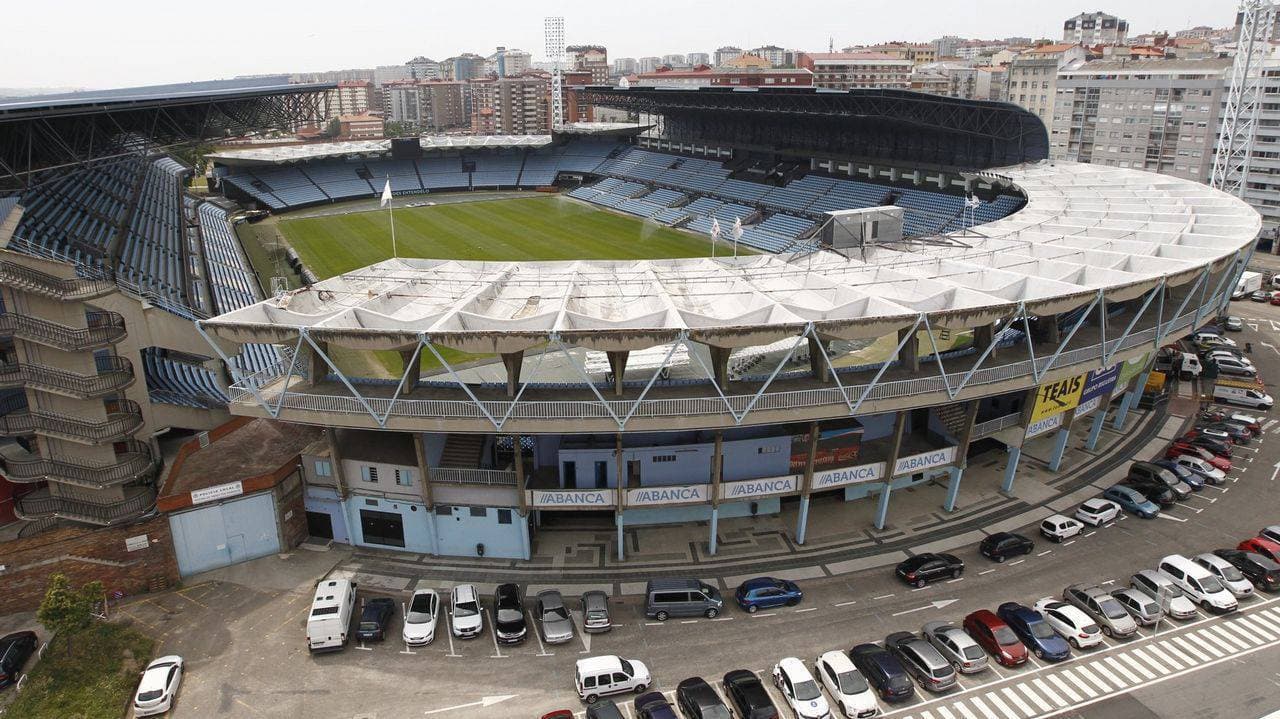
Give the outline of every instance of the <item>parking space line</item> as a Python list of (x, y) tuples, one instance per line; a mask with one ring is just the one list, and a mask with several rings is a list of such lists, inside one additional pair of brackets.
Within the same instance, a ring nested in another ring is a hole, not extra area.
[(848, 601), (837, 603), (833, 606), (840, 607), (849, 606), (857, 603), (855, 599)]
[(1020, 560), (1013, 561), (1008, 563), (1008, 566), (1014, 566), (1021, 563), (1025, 562), (1025, 559), (1018, 559)]
[(810, 607), (808, 608), (804, 608), (795, 610), (795, 613), (804, 613), (816, 611), (818, 607)]
[(776, 613), (768, 612), (770, 613), (762, 613), (748, 614), (749, 617), (760, 618), (776, 616)]
[(490, 655), (490, 658), (508, 658), (507, 656), (503, 655), (500, 649), (497, 638), (497, 624), (495, 619), (494, 625), (491, 629), (490, 634), (495, 651), (495, 655)]
[(455, 652), (455, 647), (453, 639), (452, 622), (452, 611), (447, 611), (448, 621), (448, 625), (446, 628), (446, 635), (449, 641), (449, 653), (445, 656), (452, 658), (462, 657)]
[(996, 568), (992, 568), (979, 572), (979, 575), (985, 575), (996, 571)]
[(1033, 716), (1036, 712), (1014, 691), (1012, 687), (1007, 686), (1000, 689), (1012, 703), (1028, 717)]
[(1050, 553), (1054, 550), (1045, 550), (1036, 554), (1037, 557), (1041, 557), (1046, 555)]
[(542, 640), (541, 635), (537, 628), (534, 618), (530, 611), (526, 610), (528, 616), (530, 621), (529, 625), (535, 629), (534, 634), (539, 646), (540, 652), (535, 656), (554, 656), (555, 653), (547, 652)]
[(1054, 685), (1067, 699), (1069, 703), (1073, 704), (1081, 701), (1082, 697), (1078, 694), (1069, 686), (1056, 674), (1051, 674), (1047, 676), (1048, 681)]

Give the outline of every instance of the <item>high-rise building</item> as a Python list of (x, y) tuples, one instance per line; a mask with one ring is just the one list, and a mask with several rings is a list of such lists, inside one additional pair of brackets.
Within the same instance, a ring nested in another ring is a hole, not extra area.
[(1029, 49), (1019, 54), (1009, 66), (1007, 78), (1007, 100), (1023, 107), (1040, 117), (1047, 129), (1051, 131), (1054, 118), (1054, 101), (1057, 77), (1060, 69), (1074, 62), (1083, 61), (1086, 56), (1085, 50), (1081, 45), (1062, 43), (1045, 45)]
[(896, 41), (870, 46), (844, 49), (845, 53), (860, 52), (875, 52), (909, 60), (916, 65), (920, 65), (935, 62), (938, 58), (937, 48), (932, 43), (911, 43)]
[[(1280, 60), (1268, 59), (1263, 66), (1263, 96), (1254, 144), (1250, 157), (1250, 167), (1247, 179), (1244, 199), (1262, 215), (1264, 230), (1270, 233), (1280, 231)], [(1229, 85), (1230, 75), (1230, 70), (1224, 77), (1224, 86)]]
[(1050, 158), (1139, 169), (1204, 182), (1210, 178), (1222, 99), (1231, 69), (1231, 59), (1105, 60), (1075, 63), (1059, 70), (1050, 139)]
[(880, 53), (857, 52), (853, 53), (800, 53), (796, 65), (814, 72), (814, 85), (818, 87), (845, 90), (855, 88), (909, 88), (913, 63), (909, 60)]
[(408, 68), (412, 79), (419, 80), (431, 80), (440, 79), (440, 63), (422, 56), (418, 56), (406, 63), (406, 67)]
[(578, 71), (584, 71), (590, 73), (590, 81), (586, 84), (601, 85), (607, 84), (610, 72), (606, 47), (597, 45), (576, 45), (566, 47), (567, 69)]
[(473, 78), (480, 77), (485, 74), (485, 58), (472, 53), (465, 53), (459, 56), (451, 57), (441, 62), (441, 79), (465, 82)]
[(366, 80), (348, 80), (338, 82), (337, 87), (325, 93), (327, 119), (347, 115), (365, 115), (374, 105), (374, 91), (373, 82)]
[(935, 49), (935, 56), (938, 58), (951, 57), (956, 57), (956, 51), (965, 40), (957, 36), (944, 36), (931, 42)]
[(973, 66), (954, 61), (944, 61), (917, 66), (911, 77), (911, 89), (918, 91), (966, 99), (991, 100), (992, 73), (990, 68)]
[(705, 65), (711, 65), (711, 58), (709, 54), (701, 52), (686, 53), (686, 63), (692, 66)]
[(1123, 45), (1127, 37), (1128, 27), (1127, 21), (1102, 12), (1082, 13), (1065, 21), (1063, 26), (1062, 43), (1079, 44), (1091, 47), (1097, 45)]
[(766, 68), (737, 68), (733, 67), (711, 68), (705, 66), (700, 69), (669, 69), (665, 67), (651, 73), (644, 73), (637, 75), (636, 86), (677, 88), (722, 87), (812, 87), (814, 76), (811, 71), (804, 69)]
[(463, 83), (455, 81), (409, 81), (387, 84), (383, 89), (385, 119), (409, 129), (425, 133), (436, 133), (467, 126), (469, 121), (464, 111)]
[(498, 46), (495, 52), (485, 59), (484, 74), (489, 75), (496, 75), (500, 77), (515, 77), (523, 74), (531, 69), (532, 56), (529, 52), (514, 48), (509, 48)]
[(549, 74), (531, 71), (519, 77), (479, 78), (470, 81), (472, 109), (471, 114), (471, 127), (474, 134), (545, 134), (551, 131), (551, 79)]
[(618, 75), (629, 75), (637, 72), (637, 62), (635, 58), (616, 58), (613, 62), (613, 74)]
[[(750, 50), (750, 54), (764, 59), (768, 61), (772, 67), (781, 67), (792, 63), (788, 61), (788, 53), (784, 48), (774, 45), (766, 45)], [(794, 60), (794, 53), (790, 59)]]
[(639, 58), (636, 70), (641, 73), (648, 72), (652, 72), (658, 68), (661, 64), (661, 58), (654, 56), (649, 56), (645, 57)]
[(410, 70), (406, 65), (387, 65), (375, 67), (373, 81), (376, 86), (380, 87), (388, 83), (414, 79)]
[(725, 46), (717, 49), (713, 54), (714, 65), (718, 67), (742, 55), (744, 51), (740, 48), (735, 46)]
[(672, 68), (682, 67), (687, 65), (687, 61), (685, 56), (681, 54), (670, 54), (662, 56), (662, 64)]

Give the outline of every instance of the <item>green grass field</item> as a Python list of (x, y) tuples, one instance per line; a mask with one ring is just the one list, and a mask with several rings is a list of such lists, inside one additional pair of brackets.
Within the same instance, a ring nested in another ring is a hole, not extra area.
[[(396, 209), (395, 216), (398, 253), (403, 257), (478, 260), (551, 260), (668, 258), (710, 256), (710, 241), (635, 218), (604, 211), (562, 197), (548, 196)], [(317, 276), (325, 278), (382, 261), (391, 256), (390, 228), (387, 210), (333, 216), (280, 220), (279, 231)]]

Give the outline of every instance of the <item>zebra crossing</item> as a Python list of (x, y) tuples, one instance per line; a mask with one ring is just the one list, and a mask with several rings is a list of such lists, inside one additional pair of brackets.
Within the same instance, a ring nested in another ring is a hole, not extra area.
[(1198, 622), (1092, 652), (1079, 652), (1063, 664), (1040, 666), (977, 686), (964, 686), (957, 692), (884, 714), (899, 719), (1034, 719), (1051, 716), (1069, 708), (1082, 706), (1238, 657), (1280, 644), (1280, 608), (1270, 600), (1235, 615)]

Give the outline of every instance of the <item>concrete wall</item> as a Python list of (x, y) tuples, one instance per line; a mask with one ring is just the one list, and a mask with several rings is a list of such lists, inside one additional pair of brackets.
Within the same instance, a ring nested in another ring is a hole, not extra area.
[[(644, 486), (661, 486), (710, 482), (714, 443), (705, 443), (623, 448), (623, 462), (639, 461), (641, 481)], [(788, 435), (727, 441), (723, 443), (723, 480), (728, 481), (785, 475), (789, 473), (791, 439)], [(613, 448), (562, 448), (558, 452), (557, 469), (562, 487), (566, 486), (565, 462), (575, 462), (577, 485), (580, 489), (593, 487), (597, 463), (603, 463), (608, 488), (618, 487), (616, 454)]]
[[(528, 559), (528, 525), (513, 508), (503, 508), (501, 518), (499, 508), (470, 507), (439, 505), (430, 513), (421, 503), (352, 495), (347, 501), (346, 510), (350, 518), (349, 533), (352, 544), (447, 556), (476, 556), (476, 544), (484, 544), (486, 557)], [(399, 515), (403, 524), (404, 548), (366, 542), (360, 523), (360, 510), (369, 510)], [(502, 523), (501, 519), (510, 519), (509, 523)]]

